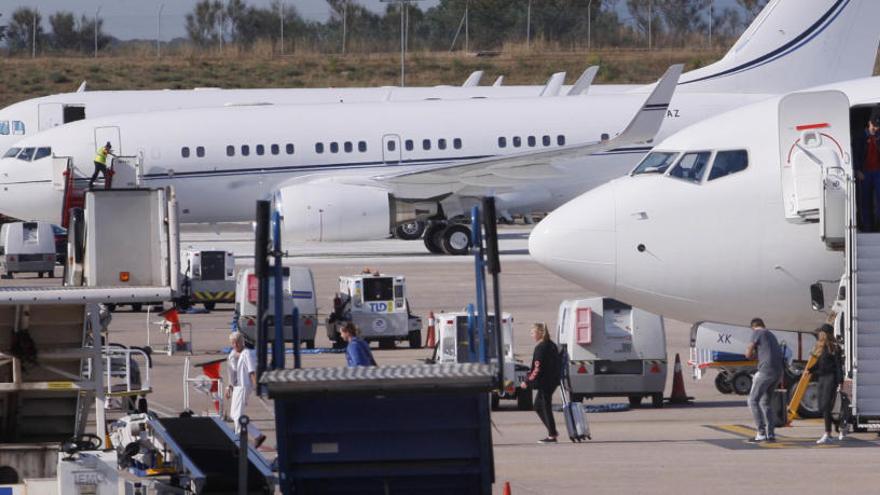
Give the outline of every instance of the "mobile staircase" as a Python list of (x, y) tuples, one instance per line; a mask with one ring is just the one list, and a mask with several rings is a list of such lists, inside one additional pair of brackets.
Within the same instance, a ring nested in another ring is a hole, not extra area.
[[(90, 175), (76, 167), (72, 157), (62, 156), (54, 156), (53, 161), (53, 187), (62, 193), (60, 225), (65, 228), (69, 228), (71, 212), (74, 208), (84, 208), (85, 194), (88, 190), (87, 182)], [(118, 186), (125, 188), (142, 188), (142, 159), (138, 156), (119, 156), (112, 159), (106, 177), (99, 178), (96, 182), (97, 189), (109, 190), (113, 187), (114, 177)]]

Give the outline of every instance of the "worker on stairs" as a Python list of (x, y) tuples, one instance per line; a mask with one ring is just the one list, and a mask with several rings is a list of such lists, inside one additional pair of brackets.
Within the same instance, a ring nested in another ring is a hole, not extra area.
[(103, 175), (105, 185), (105, 189), (109, 189), (109, 172), (106, 164), (108, 155), (116, 157), (116, 155), (111, 152), (112, 146), (109, 141), (102, 147), (98, 148), (94, 160), (94, 166), (95, 168), (89, 182), (89, 190), (92, 190), (99, 173)]

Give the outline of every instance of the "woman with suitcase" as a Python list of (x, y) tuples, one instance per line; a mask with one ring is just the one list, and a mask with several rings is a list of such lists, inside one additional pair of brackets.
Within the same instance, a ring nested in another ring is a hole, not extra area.
[[(825, 431), (823, 435), (816, 443), (820, 444), (829, 443), (831, 439), (832, 414), (838, 387), (843, 381), (843, 365), (842, 352), (833, 335), (833, 328), (826, 324), (819, 329), (818, 338), (814, 354), (819, 354), (816, 363), (809, 369), (810, 373), (818, 377), (818, 396), (820, 409), (823, 415)], [(839, 440), (843, 440), (845, 436), (845, 426), (840, 428)]]
[(533, 355), (531, 368), (526, 380), (522, 383), (521, 388), (531, 388), (537, 391), (534, 402), (534, 409), (548, 430), (548, 436), (540, 440), (539, 443), (556, 443), (558, 435), (552, 409), (552, 397), (560, 381), (560, 371), (559, 352), (557, 346), (551, 339), (545, 324), (541, 323), (535, 323), (531, 330), (531, 334), (536, 343)]

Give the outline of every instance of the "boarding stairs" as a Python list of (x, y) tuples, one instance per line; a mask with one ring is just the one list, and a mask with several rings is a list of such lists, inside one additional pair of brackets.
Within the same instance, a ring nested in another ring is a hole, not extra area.
[[(72, 157), (53, 157), (53, 185), (56, 190), (62, 191), (62, 206), (60, 226), (69, 229), (71, 210), (75, 208), (84, 208), (85, 194), (88, 189), (87, 183), (91, 173), (80, 169), (75, 166)], [(128, 188), (142, 188), (142, 161), (140, 156), (118, 156), (111, 160), (106, 179), (102, 176), (96, 180), (95, 187), (99, 189), (111, 189), (115, 180), (119, 187)]]

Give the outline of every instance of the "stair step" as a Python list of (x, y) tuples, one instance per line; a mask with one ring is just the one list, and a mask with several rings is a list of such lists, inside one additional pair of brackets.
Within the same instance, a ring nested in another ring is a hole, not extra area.
[(857, 318), (860, 325), (864, 323), (873, 322), (880, 322), (880, 307), (874, 306), (865, 306), (864, 308), (859, 300)]
[(862, 326), (859, 327), (858, 344), (859, 349), (871, 349), (880, 355), (880, 329), (875, 332), (867, 333), (862, 333)]

